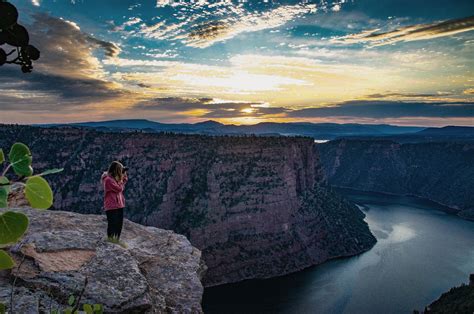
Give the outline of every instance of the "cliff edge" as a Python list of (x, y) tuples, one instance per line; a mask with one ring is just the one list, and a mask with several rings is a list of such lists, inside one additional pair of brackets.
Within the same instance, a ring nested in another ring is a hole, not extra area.
[(66, 308), (69, 295), (78, 295), (87, 277), (88, 281), (81, 303), (102, 304), (106, 312), (129, 313), (133, 312), (146, 313), (202, 313), (201, 300), (203, 289), (200, 279), (206, 267), (201, 261), (201, 252), (192, 246), (184, 236), (165, 230), (144, 226), (125, 220), (122, 238), (128, 245), (126, 249), (105, 240), (106, 221), (105, 216), (85, 215), (70, 212), (52, 211), (40, 211), (27, 208), (15, 209), (24, 213), (30, 218), (30, 225), (27, 233), (19, 244), (9, 249), (20, 268), (9, 271), (0, 271), (0, 302), (10, 307), (11, 284), (17, 275), (14, 293), (14, 313), (34, 313)]

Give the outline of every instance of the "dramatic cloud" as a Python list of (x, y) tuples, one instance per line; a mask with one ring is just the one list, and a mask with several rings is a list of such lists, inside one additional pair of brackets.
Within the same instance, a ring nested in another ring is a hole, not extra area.
[(42, 59), (39, 65), (45, 65), (49, 70), (53, 71), (53, 66), (57, 71), (62, 67), (69, 69), (73, 67), (78, 71), (89, 74), (98, 70), (101, 71), (98, 59), (92, 55), (93, 49), (102, 50), (106, 57), (116, 57), (120, 53), (120, 49), (116, 44), (98, 39), (83, 32), (76, 23), (59, 18), (54, 17), (44, 13), (37, 13), (32, 16), (34, 23), (29, 27), (31, 38), (42, 52)]
[(474, 118), (474, 103), (465, 102), (451, 103), (414, 103), (390, 101), (349, 101), (334, 106), (315, 108), (309, 108), (297, 110), (288, 113), (289, 117), (307, 118), (326, 117), (341, 117), (381, 119), (388, 118), (419, 117), (441, 118), (468, 117)]
[(331, 42), (338, 43), (348, 44), (359, 43), (367, 43), (371, 46), (379, 46), (392, 44), (398, 42), (406, 42), (430, 39), (447, 36), (474, 30), (474, 16), (464, 18), (449, 20), (438, 23), (412, 25), (400, 28), (392, 31), (384, 32), (379, 32), (379, 29), (366, 31), (356, 34), (334, 38)]
[(294, 5), (282, 6), (267, 12), (259, 13), (240, 13), (236, 18), (229, 18), (219, 21), (209, 22), (199, 25), (188, 34), (181, 37), (187, 45), (194, 47), (203, 48), (213, 45), (214, 43), (223, 41), (234, 37), (242, 33), (249, 32), (253, 32), (280, 27), (298, 16), (315, 11), (316, 5), (302, 5)]
[(35, 65), (33, 73), (25, 75), (16, 67), (9, 66), (2, 69), (2, 75), (0, 79), (2, 90), (0, 97), (0, 110), (24, 110), (29, 111), (48, 110), (55, 111), (83, 105), (88, 105), (125, 96), (129, 93), (122, 90), (118, 84), (107, 80), (106, 74), (99, 59), (93, 55), (94, 50), (102, 50), (105, 56), (110, 57), (116, 56), (120, 50), (115, 44), (100, 40), (82, 32), (75, 23), (41, 13), (32, 15), (33, 23), (28, 27), (32, 43), (40, 49), (42, 57)]
[[(8, 65), (0, 68), (0, 122), (54, 122), (133, 118), (145, 118), (169, 122), (195, 122), (211, 118), (226, 123), (255, 123), (265, 121), (310, 121), (314, 122), (411, 123), (427, 125), (454, 124), (472, 125), (473, 68), (474, 40), (473, 17), (455, 20), (474, 8), (472, 0), (427, 4), (420, 0), (403, 9), (389, 1), (382, 6), (372, 0), (368, 2), (340, 0), (277, 1), (197, 0), (163, 0), (133, 4), (123, 1), (105, 0), (97, 2), (28, 0), (19, 2), (20, 20), (30, 31), (31, 42), (41, 50), (41, 59), (34, 63), (34, 73), (24, 75), (16, 66)], [(420, 41), (455, 34), (451, 40)], [(387, 44), (414, 40), (418, 42), (403, 46)], [(375, 45), (388, 45), (379, 48), (370, 47)], [(446, 21), (438, 22), (441, 15)]]
[[(140, 32), (149, 38), (165, 40), (179, 40), (190, 47), (201, 48), (205, 48), (211, 46), (215, 43), (225, 41), (243, 33), (253, 32), (280, 27), (295, 18), (316, 11), (316, 4), (300, 4), (279, 6), (267, 11), (248, 11), (245, 6), (223, 1), (212, 4), (199, 2), (186, 4), (177, 1), (176, 6), (185, 6), (182, 10), (177, 11), (177, 21), (171, 23), (163, 20), (153, 25), (143, 25)], [(158, 7), (168, 5), (170, 3), (158, 3)], [(181, 14), (186, 17), (180, 17)]]

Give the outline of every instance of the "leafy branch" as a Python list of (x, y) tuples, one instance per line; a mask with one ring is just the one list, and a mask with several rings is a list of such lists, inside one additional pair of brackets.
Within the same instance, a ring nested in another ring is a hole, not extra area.
[[(59, 172), (63, 169), (52, 169), (37, 175), (33, 175), (32, 160), (32, 155), (29, 148), (24, 143), (15, 143), (11, 148), (8, 157), (7, 163), (4, 152), (0, 148), (0, 165), (6, 164), (0, 178), (0, 208), (9, 208), (8, 199), (12, 184), (18, 184), (22, 186), (24, 190), (25, 196), (31, 207), (38, 209), (47, 209), (53, 205), (53, 194), (51, 188), (48, 183), (42, 176)], [(29, 223), (28, 217), (23, 213), (12, 211), (7, 211), (0, 215), (0, 248), (6, 247), (18, 242), (27, 230)], [(15, 264), (13, 260), (6, 251), (0, 249), (0, 270), (13, 268)], [(18, 177), (14, 180), (6, 177), (11, 169)]]

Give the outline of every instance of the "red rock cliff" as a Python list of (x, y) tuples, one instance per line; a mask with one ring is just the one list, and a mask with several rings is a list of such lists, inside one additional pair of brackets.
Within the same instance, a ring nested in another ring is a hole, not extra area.
[(74, 128), (45, 129), (26, 127), (0, 127), (1, 147), (8, 147), (12, 141), (23, 141), (31, 146), (36, 160), (42, 160), (35, 168), (58, 166), (66, 168), (62, 175), (50, 176), (56, 193), (55, 208), (86, 213), (97, 213), (101, 212), (102, 194), (99, 182), (100, 174), (112, 160), (119, 159), (130, 167), (130, 179), (126, 192), (128, 217), (136, 222), (172, 230), (188, 236), (192, 244), (201, 250), (208, 269), (204, 284), (209, 286), (252, 278), (264, 278), (286, 274), (336, 257), (357, 254), (370, 248), (376, 242), (363, 219), (363, 213), (327, 188), (312, 140), (308, 138), (264, 137), (211, 137), (192, 135), (129, 133), (106, 133)]

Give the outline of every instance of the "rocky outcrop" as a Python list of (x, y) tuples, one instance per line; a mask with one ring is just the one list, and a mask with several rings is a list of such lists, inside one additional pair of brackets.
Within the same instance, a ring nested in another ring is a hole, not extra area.
[(20, 243), (9, 250), (20, 267), (12, 271), (0, 271), (0, 302), (10, 307), (10, 296), (13, 279), (17, 277), (14, 292), (14, 313), (27, 313), (48, 312), (52, 309), (66, 309), (69, 295), (78, 295), (83, 287), (87, 276), (88, 282), (81, 300), (85, 303), (103, 305), (106, 312), (133, 313), (201, 313), (201, 300), (203, 289), (200, 279), (205, 269), (199, 250), (193, 247), (185, 237), (166, 230), (143, 226), (126, 220), (122, 237), (128, 245), (128, 249), (106, 241), (104, 235), (106, 228), (105, 216), (85, 215), (70, 212), (50, 211), (39, 211), (26, 208), (18, 209), (23, 212), (30, 218), (30, 225), (27, 233)]
[(461, 217), (474, 220), (474, 156), (474, 144), (470, 142), (454, 141), (450, 142), (412, 143), (401, 144), (394, 141), (380, 140), (341, 139), (316, 146), (321, 154), (322, 164), (332, 185), (351, 188), (359, 190), (416, 196), (431, 200), (450, 207)]
[(102, 204), (102, 193), (99, 182), (100, 174), (114, 158), (123, 161), (130, 169), (130, 179), (126, 189), (127, 206), (125, 215), (135, 222), (172, 230), (188, 237), (191, 243), (202, 251), (208, 270), (203, 283), (210, 286), (253, 278), (266, 278), (296, 271), (337, 257), (358, 254), (370, 248), (375, 242), (359, 209), (341, 198), (325, 186), (325, 180), (311, 138), (264, 137), (214, 137), (194, 135), (127, 133), (108, 133), (76, 128), (39, 128), (23, 126), (0, 126), (0, 147), (7, 147), (16, 140), (27, 143), (33, 151), (35, 168), (39, 171), (47, 167), (64, 167), (64, 173), (49, 177), (55, 192), (55, 209), (70, 210), (85, 213), (100, 213)]

